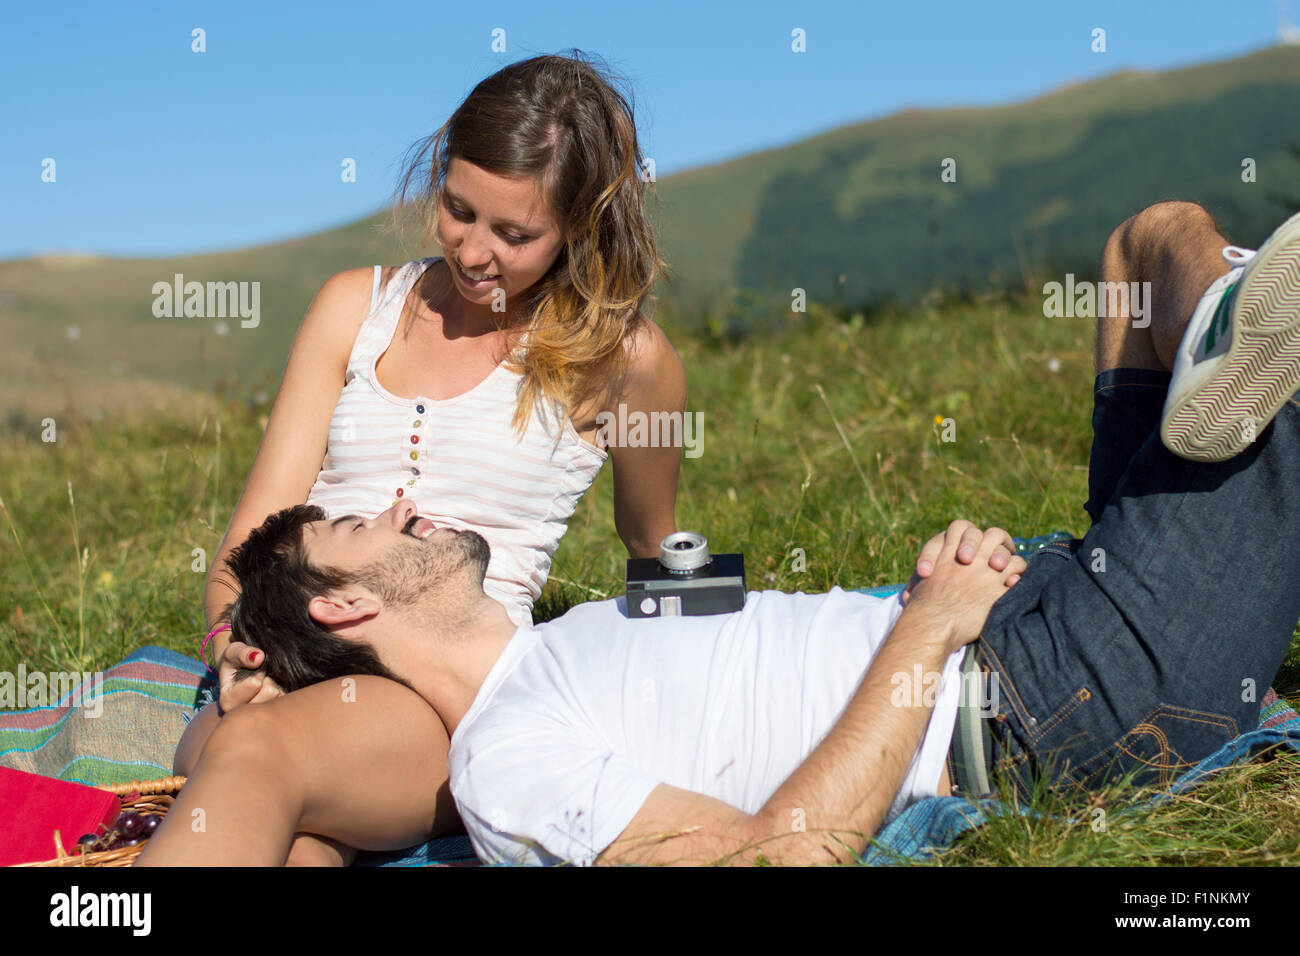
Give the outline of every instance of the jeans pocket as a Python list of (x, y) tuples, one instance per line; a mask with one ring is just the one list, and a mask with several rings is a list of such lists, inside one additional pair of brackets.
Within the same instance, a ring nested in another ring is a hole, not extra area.
[(1236, 720), (1221, 714), (1162, 703), (1136, 724), (1107, 750), (1076, 768), (1070, 775), (1077, 783), (1109, 782), (1130, 773), (1134, 784), (1168, 786), (1176, 778), (1238, 735)]

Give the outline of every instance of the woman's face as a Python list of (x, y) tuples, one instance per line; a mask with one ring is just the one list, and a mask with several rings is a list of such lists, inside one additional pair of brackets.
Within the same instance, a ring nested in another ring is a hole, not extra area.
[[(508, 311), (513, 297), (527, 290), (548, 271), (561, 250), (564, 237), (535, 178), (516, 179), (500, 176), (462, 159), (452, 157), (442, 192), (436, 237), (452, 272), (452, 282), (468, 302), (490, 307), (500, 296), (496, 289), (504, 290)], [(466, 273), (490, 277), (477, 281)]]

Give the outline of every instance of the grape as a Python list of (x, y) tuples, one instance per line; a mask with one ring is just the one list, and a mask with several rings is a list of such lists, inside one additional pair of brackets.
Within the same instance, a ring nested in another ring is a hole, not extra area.
[(142, 832), (144, 825), (144, 819), (140, 813), (128, 810), (123, 812), (114, 825), (124, 838), (130, 838), (138, 836)]
[(87, 833), (78, 838), (77, 844), (79, 847), (90, 848), (99, 841), (99, 837), (95, 834), (91, 833)]
[(142, 836), (147, 837), (151, 836), (158, 828), (162, 821), (162, 817), (158, 815), (148, 815), (144, 817)]

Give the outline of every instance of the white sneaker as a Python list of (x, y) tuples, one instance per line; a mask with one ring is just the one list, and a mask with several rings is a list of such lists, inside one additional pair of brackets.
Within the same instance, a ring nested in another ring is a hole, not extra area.
[(1179, 347), (1162, 419), (1161, 437), (1167, 448), (1184, 458), (1202, 461), (1225, 461), (1246, 449), (1300, 386), (1300, 212), (1281, 225), (1257, 252), (1227, 245), (1222, 255), (1234, 268), (1211, 285), (1195, 308)]

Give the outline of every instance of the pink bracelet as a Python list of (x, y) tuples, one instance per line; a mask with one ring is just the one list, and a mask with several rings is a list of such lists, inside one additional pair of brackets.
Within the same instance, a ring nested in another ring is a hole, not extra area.
[(207, 635), (201, 646), (200, 659), (210, 671), (216, 673), (215, 669), (206, 663), (206, 648), (208, 644), (214, 636), (224, 630), (230, 630), (231, 626), (229, 623), (224, 623), (214, 627)]

